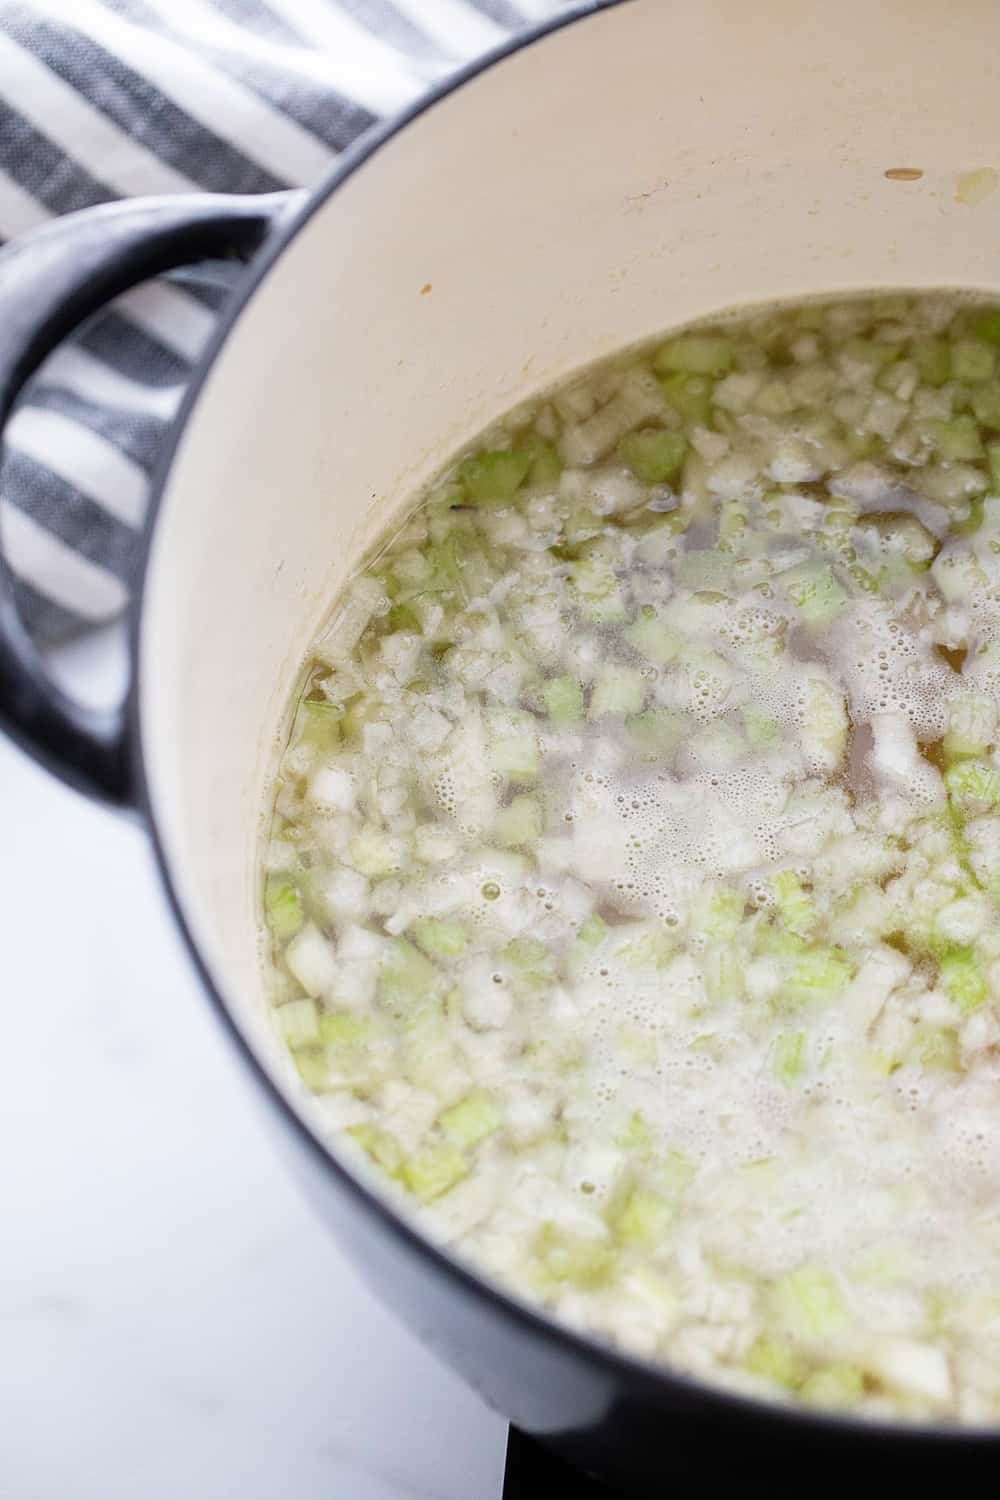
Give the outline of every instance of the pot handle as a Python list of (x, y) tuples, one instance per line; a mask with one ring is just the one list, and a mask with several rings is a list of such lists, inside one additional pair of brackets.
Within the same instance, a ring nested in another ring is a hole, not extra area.
[[(67, 215), (6, 245), (0, 255), (0, 432), (20, 392), (50, 352), (83, 321), (121, 293), (154, 276), (204, 259), (250, 259), (276, 226), (298, 210), (307, 194), (295, 190), (265, 195), (187, 194), (116, 201)], [(132, 802), (133, 790), (125, 707), (98, 711), (74, 701), (55, 682), (16, 610), (10, 571), (0, 555), (0, 728), (28, 753), (69, 785), (100, 799), (124, 806)]]

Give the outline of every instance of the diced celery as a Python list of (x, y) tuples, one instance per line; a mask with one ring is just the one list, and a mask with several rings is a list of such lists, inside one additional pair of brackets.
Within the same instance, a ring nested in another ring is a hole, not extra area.
[(661, 378), (661, 388), (668, 402), (691, 426), (708, 426), (711, 411), (711, 398), (713, 386), (711, 380), (703, 375), (678, 372)]
[(872, 1048), (866, 1048), (860, 1052), (860, 1064), (864, 1072), (876, 1078), (883, 1078), (891, 1076), (902, 1064), (896, 1060), (888, 1053)]
[(775, 1282), (771, 1292), (776, 1314), (791, 1336), (810, 1341), (824, 1340), (837, 1332), (844, 1324), (846, 1315), (842, 1299), (834, 1279), (828, 1272), (817, 1266), (803, 1265), (793, 1272)]
[(553, 489), (557, 486), (562, 470), (562, 462), (554, 445), (544, 440), (535, 433), (531, 432), (518, 439), (516, 451), (527, 455), (530, 462), (526, 475), (525, 484), (534, 489)]
[(996, 807), (1000, 801), (1000, 773), (989, 762), (973, 759), (965, 759), (949, 767), (945, 773), (945, 783), (949, 798), (956, 809), (963, 813), (986, 811)]
[(472, 1148), (497, 1130), (502, 1123), (502, 1113), (494, 1096), (488, 1090), (480, 1089), (469, 1094), (439, 1115), (438, 1122), (444, 1132), (454, 1144), (462, 1148)]
[(542, 1282), (567, 1283), (583, 1290), (595, 1289), (607, 1283), (614, 1268), (614, 1254), (605, 1241), (561, 1232), (552, 1224), (547, 1224), (540, 1231), (535, 1244), (535, 1252), (541, 1264)]
[(266, 880), (264, 900), (268, 924), (273, 935), (279, 943), (285, 944), (302, 929), (305, 921), (300, 891), (295, 883), (286, 877), (271, 876)]
[(779, 958), (787, 958), (796, 957), (806, 951), (807, 943), (803, 938), (780, 925), (765, 923), (757, 927), (755, 933), (755, 952), (759, 955), (764, 955)]
[(743, 967), (739, 951), (722, 943), (716, 943), (704, 952), (701, 963), (703, 979), (708, 999), (713, 1002), (727, 1001), (740, 998), (745, 990)]
[(989, 998), (989, 988), (973, 949), (969, 948), (958, 948), (945, 955), (940, 962), (941, 979), (946, 992), (963, 1014), (976, 1010)]
[(538, 773), (539, 765), (539, 750), (537, 736), (530, 720), (522, 727), (514, 725), (498, 730), (490, 745), (489, 757), (493, 770), (514, 781), (523, 782), (534, 780)]
[(843, 346), (843, 352), (849, 358), (879, 368), (892, 363), (900, 357), (901, 350), (898, 345), (857, 336), (846, 340)]
[(355, 1046), (364, 1046), (371, 1034), (371, 1023), (367, 1017), (359, 1016), (344, 1012), (327, 1012), (319, 1016), (319, 1033), (323, 1044), (333, 1049)]
[[(666, 929), (650, 926), (631, 935), (615, 949), (615, 962), (628, 969), (653, 969), (663, 967), (675, 954), (675, 942)], [(618, 930), (628, 932), (627, 928)]]
[(532, 457), (529, 453), (510, 450), (499, 450), (479, 454), (464, 461), (459, 468), (459, 477), (469, 503), (475, 505), (510, 504), (525, 480), (532, 465)]
[(638, 479), (649, 484), (662, 484), (673, 478), (681, 468), (687, 451), (688, 443), (684, 434), (676, 431), (647, 428), (626, 435), (618, 442), (618, 455)]
[(772, 1061), (774, 1075), (779, 1081), (788, 1086), (795, 1082), (802, 1074), (805, 1064), (806, 1035), (802, 1032), (780, 1034), (775, 1040)]
[(451, 517), (451, 529), (426, 553), (433, 572), (428, 586), (435, 592), (448, 597), (456, 597), (465, 602), (488, 587), (491, 575), (489, 562), (474, 537), (454, 528), (454, 517)]
[(347, 1128), (347, 1132), (376, 1164), (389, 1174), (394, 1175), (399, 1171), (404, 1159), (404, 1153), (397, 1139), (389, 1132), (371, 1123), (365, 1123)]
[(409, 634), (419, 634), (421, 630), (421, 622), (419, 616), (409, 604), (396, 604), (384, 618), (387, 634), (394, 634), (398, 632)]
[(685, 374), (718, 376), (729, 370), (732, 365), (734, 352), (731, 340), (724, 336), (692, 333), (678, 336), (667, 343), (658, 350), (654, 359), (654, 367), (660, 375), (681, 372)]
[(747, 704), (741, 709), (744, 731), (749, 744), (755, 749), (768, 749), (780, 743), (781, 737), (780, 721), (751, 704)]
[(792, 1388), (798, 1385), (802, 1374), (801, 1361), (787, 1340), (762, 1334), (755, 1340), (746, 1357), (746, 1368), (753, 1373), (774, 1381), (779, 1384)]
[(780, 921), (792, 932), (804, 935), (816, 921), (815, 905), (805, 890), (798, 875), (793, 870), (785, 870), (777, 873), (771, 880), (771, 887), (775, 897)]
[(321, 1046), (307, 1045), (294, 1050), (293, 1057), (300, 1076), (304, 1084), (311, 1092), (320, 1093), (329, 1085), (329, 1063), (325, 1052)]
[(928, 423), (928, 429), (936, 448), (942, 459), (949, 461), (972, 461), (983, 457), (984, 451), (977, 422), (971, 414), (963, 413), (947, 420), (938, 419)]
[(985, 512), (985, 496), (978, 495), (970, 498), (967, 503), (967, 512), (963, 517), (958, 512), (951, 525), (951, 530), (954, 535), (965, 536), (974, 534), (982, 528)]
[(570, 676), (563, 676), (550, 679), (542, 687), (542, 698), (548, 715), (554, 723), (566, 725), (577, 723), (582, 719), (584, 703), (582, 686), (578, 680)]
[(817, 947), (805, 951), (800, 954), (790, 975), (782, 986), (782, 997), (786, 1004), (796, 1007), (831, 1000), (841, 993), (852, 975), (852, 965), (844, 955), (831, 948)]
[(350, 744), (356, 744), (361, 740), (366, 724), (372, 723), (382, 715), (382, 706), (374, 696), (358, 695), (346, 705), (341, 722), (342, 737)]
[(608, 929), (607, 925), (598, 913), (593, 912), (577, 930), (577, 939), (589, 947), (599, 946), (607, 935)]
[(399, 1177), (411, 1193), (423, 1203), (428, 1203), (442, 1196), (468, 1175), (470, 1168), (464, 1153), (455, 1146), (443, 1144), (430, 1147), (411, 1156), (403, 1161), (399, 1170)]
[(708, 938), (717, 941), (727, 941), (735, 935), (744, 917), (745, 898), (741, 892), (729, 886), (718, 885), (704, 887), (702, 898), (693, 914), (693, 926)]
[(566, 546), (577, 547), (600, 536), (604, 527), (604, 523), (601, 517), (591, 510), (584, 508), (578, 508), (571, 512), (565, 521), (563, 530)]
[(440, 1083), (456, 1066), (457, 1058), (444, 1005), (440, 1000), (432, 999), (421, 1002), (416, 1009), (407, 1011), (401, 1008), (395, 1020), (404, 1030), (404, 1042), (400, 1072), (407, 1080), (422, 1089), (432, 1092), (436, 1091)]
[(640, 1248), (649, 1248), (661, 1243), (669, 1228), (673, 1217), (673, 1210), (670, 1204), (657, 1194), (637, 1186), (629, 1194), (621, 1208), (614, 1217), (612, 1226), (619, 1243), (625, 1246)]
[(973, 331), (978, 338), (1000, 347), (1000, 309), (991, 309), (981, 313), (975, 321)]
[(287, 1045), (294, 1049), (317, 1041), (320, 1035), (317, 1008), (314, 1000), (310, 998), (302, 998), (287, 1002), (275, 1009), (273, 1013), (282, 1036)]
[(465, 952), (468, 942), (466, 930), (462, 923), (453, 918), (442, 918), (426, 917), (415, 922), (411, 929), (415, 942), (431, 959), (448, 959), (457, 957)]
[(941, 339), (928, 336), (920, 336), (913, 341), (913, 355), (917, 363), (921, 378), (925, 383), (935, 386), (943, 385), (951, 376), (951, 351), (948, 344)]
[(646, 605), (640, 610), (633, 624), (629, 626), (625, 633), (629, 641), (641, 655), (660, 665), (667, 665), (677, 657), (684, 644), (684, 636), (660, 619), (652, 606)]
[(637, 1110), (632, 1112), (615, 1142), (621, 1149), (633, 1152), (644, 1152), (650, 1147), (653, 1138), (649, 1126), (640, 1112)]
[(976, 419), (981, 425), (994, 429), (1000, 429), (1000, 382), (994, 381), (977, 388), (973, 393), (972, 402), (973, 411)]
[(588, 716), (592, 720), (608, 715), (624, 716), (638, 714), (642, 708), (645, 697), (646, 685), (640, 670), (609, 663), (601, 669), (594, 686), (590, 703)]
[(628, 718), (625, 726), (629, 734), (641, 746), (646, 757), (659, 759), (671, 756), (676, 748), (692, 731), (691, 721), (685, 714), (665, 709), (652, 709)]
[(983, 340), (974, 339), (960, 339), (952, 343), (952, 374), (956, 380), (972, 382), (982, 382), (990, 379), (993, 375), (995, 360), (994, 351)]
[(848, 596), (835, 577), (828, 564), (816, 561), (806, 561), (779, 574), (779, 579), (805, 622), (811, 626), (820, 627), (828, 624), (840, 613), (847, 601)]
[(341, 741), (341, 722), (344, 716), (343, 706), (324, 698), (306, 698), (302, 704), (302, 716), (300, 733), (302, 742), (311, 744), (324, 751), (333, 750)]
[(535, 798), (524, 793), (513, 798), (510, 804), (500, 810), (494, 824), (494, 836), (499, 843), (507, 848), (535, 842), (541, 835), (543, 823), (541, 807)]
[(516, 991), (526, 995), (540, 994), (550, 989), (555, 977), (555, 960), (549, 946), (541, 940), (527, 937), (519, 937), (508, 943), (502, 954), (503, 963), (509, 973)]
[(836, 1363), (821, 1368), (813, 1372), (803, 1383), (800, 1390), (800, 1396), (806, 1403), (828, 1410), (848, 1410), (857, 1405), (864, 1393), (864, 1380), (862, 1372), (858, 1367), (843, 1363)]
[(917, 1057), (922, 1066), (938, 1071), (947, 1072), (957, 1072), (961, 1070), (961, 1046), (957, 1031), (950, 1027), (927, 1027), (918, 1028), (915, 1040)]
[(528, 937), (519, 937), (509, 942), (503, 951), (504, 961), (517, 972), (526, 973), (550, 972), (553, 964), (552, 954), (547, 944), (540, 939)]
[(391, 1009), (405, 1012), (412, 1009), (428, 998), (435, 988), (438, 977), (436, 968), (418, 948), (403, 937), (392, 940), (382, 960), (378, 982), (379, 996)]

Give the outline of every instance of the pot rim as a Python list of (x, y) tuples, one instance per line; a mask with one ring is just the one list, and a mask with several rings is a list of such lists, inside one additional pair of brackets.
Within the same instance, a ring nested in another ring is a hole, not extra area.
[(964, 1428), (936, 1423), (905, 1424), (842, 1415), (740, 1394), (626, 1352), (566, 1326), (535, 1309), (431, 1240), (394, 1210), (389, 1202), (340, 1163), (272, 1078), (251, 1047), (210, 972), (185, 915), (155, 815), (143, 751), (141, 653), (146, 578), (156, 525), (183, 434), (209, 375), (233, 329), (286, 249), (341, 186), (415, 120), (504, 60), (570, 26), (633, 0), (578, 0), (565, 11), (518, 33), (440, 82), (403, 111), (370, 130), (338, 158), (326, 177), (311, 191), (299, 211), (274, 232), (241, 279), (194, 368), (153, 475), (127, 623), (131, 676), (125, 704), (126, 734), (133, 778), (135, 808), (148, 830), (159, 875), (175, 923), (201, 985), (222, 1028), (272, 1108), (318, 1166), (335, 1177), (342, 1188), (380, 1229), (430, 1264), (457, 1291), (499, 1309), (530, 1337), (552, 1343), (583, 1365), (595, 1366), (648, 1397), (672, 1392), (692, 1407), (713, 1408), (716, 1419), (771, 1424), (775, 1440), (842, 1437), (868, 1453), (879, 1443), (969, 1452), (971, 1446), (993, 1455), (1000, 1450), (1000, 1428)]

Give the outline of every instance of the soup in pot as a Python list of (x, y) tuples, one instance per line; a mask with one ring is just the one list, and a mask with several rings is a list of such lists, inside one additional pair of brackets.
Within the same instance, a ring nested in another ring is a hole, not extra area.
[(367, 1166), (428, 1233), (506, 1288), (576, 1329), (736, 1391), (873, 1416), (989, 1424), (1000, 1419), (1000, 751), (1000, 309), (964, 297), (887, 295), (759, 311), (684, 330), (598, 367), (511, 415), (456, 461), (347, 588), (309, 661), (280, 771), (263, 877), (273, 1016), (332, 1144)]

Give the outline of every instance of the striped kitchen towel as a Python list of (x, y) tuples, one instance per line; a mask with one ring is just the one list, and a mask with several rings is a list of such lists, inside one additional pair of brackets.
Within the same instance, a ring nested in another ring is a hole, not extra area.
[[(409, 104), (429, 85), (526, 24), (543, 20), (567, 0), (0, 0), (0, 241), (22, 233), (52, 216), (126, 195), (205, 189), (249, 193), (313, 184), (352, 140), (378, 119)], [(50, 359), (8, 425), (0, 489), (0, 534), (25, 618), (39, 640), (54, 641), (119, 614), (125, 606), (151, 469), (192, 365), (205, 343), (227, 290), (178, 275), (130, 292)]]

